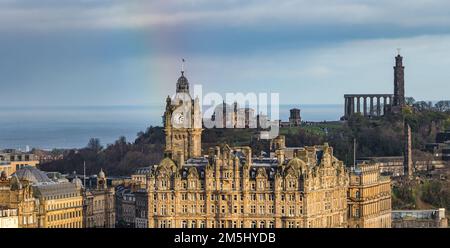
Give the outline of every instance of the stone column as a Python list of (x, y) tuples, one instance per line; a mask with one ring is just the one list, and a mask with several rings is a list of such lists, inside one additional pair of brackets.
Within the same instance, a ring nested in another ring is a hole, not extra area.
[(361, 113), (360, 106), (360, 97), (358, 96), (356, 97), (357, 101), (357, 112), (360, 113)]
[(363, 102), (364, 100), (363, 105), (363, 109), (364, 107), (363, 112), (364, 116), (367, 116), (367, 97), (363, 97)]
[(387, 102), (387, 98), (385, 95), (383, 98), (383, 115), (385, 115), (387, 111), (387, 105), (388, 107)]
[(370, 96), (370, 115), (373, 116), (374, 114), (374, 102), (373, 101), (374, 97), (372, 96)]
[(351, 110), (350, 114), (353, 115), (355, 112), (355, 97), (352, 97), (350, 98), (351, 102), (350, 106), (351, 104)]
[(381, 102), (380, 101), (381, 99), (378, 95), (377, 100), (377, 116), (381, 116)]
[(348, 117), (348, 97), (345, 97), (345, 101), (344, 112), (344, 116), (347, 117)]

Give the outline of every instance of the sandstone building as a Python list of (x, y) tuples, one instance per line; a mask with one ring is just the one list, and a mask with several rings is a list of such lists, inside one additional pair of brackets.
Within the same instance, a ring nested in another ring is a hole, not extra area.
[(448, 222), (447, 218), (445, 214), (445, 208), (438, 208), (440, 209), (420, 210), (396, 210), (392, 211), (392, 227), (395, 228), (448, 228)]
[[(115, 193), (114, 188), (108, 188), (106, 181), (106, 176), (102, 169), (97, 176), (97, 184), (95, 188), (83, 188), (83, 227), (88, 228), (115, 228)], [(81, 180), (78, 178), (74, 178), (76, 184), (81, 184)]]
[(38, 159), (36, 158), (34, 154), (21, 152), (16, 150), (3, 150), (5, 151), (0, 151), (0, 174), (3, 170), (4, 171), (8, 177), (15, 173), (17, 169), (18, 170), (22, 168), (27, 166), (31, 166), (36, 167), (39, 163)]
[(326, 144), (322, 146), (307, 147), (298, 151), (296, 157), (288, 161), (283, 159), (278, 160), (274, 159), (264, 160), (253, 159), (250, 148), (246, 147), (231, 148), (226, 145), (213, 148), (205, 158), (189, 159), (182, 165), (167, 157), (148, 175), (148, 227), (249, 227), (258, 228), (284, 227), (288, 228), (303, 227), (347, 227), (347, 197), (348, 175), (342, 162), (333, 157), (333, 149)]
[(0, 208), (0, 228), (18, 228), (18, 216), (17, 209), (12, 209), (1, 207)]
[(391, 182), (389, 177), (380, 175), (379, 165), (375, 163), (370, 164), (364, 163), (358, 165), (350, 170), (350, 181), (348, 191), (348, 217), (349, 227), (358, 228), (391, 228)]
[(0, 183), (0, 204), (6, 207), (18, 209), (19, 227), (64, 228), (82, 228), (82, 199), (80, 187), (75, 184), (68, 182), (59, 182), (51, 180), (45, 173), (32, 166), (27, 166), (18, 170), (10, 177), (2, 176)]

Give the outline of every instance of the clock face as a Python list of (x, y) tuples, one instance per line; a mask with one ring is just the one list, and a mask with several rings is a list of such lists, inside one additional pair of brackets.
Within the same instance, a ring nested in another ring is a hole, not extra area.
[(175, 123), (180, 125), (184, 123), (184, 117), (183, 113), (177, 113), (174, 117), (174, 121)]

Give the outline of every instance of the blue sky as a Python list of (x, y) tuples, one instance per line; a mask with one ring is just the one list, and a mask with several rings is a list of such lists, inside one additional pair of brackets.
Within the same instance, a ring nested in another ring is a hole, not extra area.
[(205, 92), (214, 91), (224, 94), (228, 92), (279, 92), (282, 103), (321, 104), (342, 103), (344, 93), (391, 93), (393, 86), (393, 65), (397, 47), (401, 47), (406, 69), (406, 94), (418, 100), (432, 100), (449, 99), (450, 63), (450, 0), (413, 0), (401, 1), (379, 0), (304, 1), (255, 0), (251, 1), (161, 0), (39, 0), (0, 0), (0, 106), (138, 105), (163, 103), (166, 95), (173, 93), (180, 69), (180, 58), (186, 58), (186, 74), (192, 84), (202, 84)]

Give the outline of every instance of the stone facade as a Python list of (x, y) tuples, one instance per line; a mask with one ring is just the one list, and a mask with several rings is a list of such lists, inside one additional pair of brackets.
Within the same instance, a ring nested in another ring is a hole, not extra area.
[(322, 146), (308, 147), (299, 150), (295, 158), (288, 160), (279, 160), (263, 161), (252, 158), (250, 148), (246, 147), (231, 148), (226, 145), (210, 149), (208, 157), (195, 161), (189, 160), (184, 164), (178, 164), (170, 158), (166, 158), (148, 175), (148, 221), (149, 227), (282, 227), (290, 228), (303, 227), (347, 227), (347, 199), (348, 175), (342, 162), (333, 157), (333, 149), (326, 144)]
[(301, 120), (300, 109), (295, 108), (290, 110), (290, 115), (289, 120), (290, 126), (300, 126), (301, 122)]
[(0, 174), (3, 170), (4, 171), (8, 177), (15, 173), (18, 170), (26, 166), (31, 166), (36, 167), (39, 163), (38, 159), (36, 158), (34, 154), (21, 152), (20, 151), (12, 150), (7, 150), (5, 151), (0, 151)]
[(391, 228), (391, 182), (388, 176), (380, 176), (380, 172), (379, 165), (375, 163), (371, 164), (362, 163), (358, 165), (350, 171), (350, 180), (348, 192), (348, 219), (349, 227), (356, 228)]
[(448, 220), (445, 215), (445, 208), (439, 208), (441, 209), (421, 210), (398, 210), (392, 211), (392, 227), (395, 228), (448, 228)]
[(67, 182), (63, 183), (47, 184), (34, 186), (34, 194), (35, 198), (39, 199), (38, 212), (38, 227), (43, 228), (83, 228), (83, 201), (81, 193), (81, 189), (72, 183)]
[(187, 79), (184, 75), (184, 70), (178, 80), (176, 94), (173, 99), (168, 96), (166, 100), (166, 110), (164, 114), (164, 131), (166, 136), (165, 151), (170, 157), (176, 161), (183, 161), (188, 158), (191, 157), (201, 156), (201, 144), (202, 122), (201, 111), (198, 98), (194, 100), (191, 97), (189, 93), (189, 84)]
[(34, 199), (31, 183), (28, 181), (20, 181), (17, 177), (13, 177), (7, 178), (5, 172), (0, 179), (0, 207), (8, 208), (13, 209), (17, 209), (18, 221), (18, 228), (29, 228), (38, 227), (37, 214), (37, 210), (38, 204), (35, 198)]
[(106, 182), (106, 175), (101, 170), (97, 178), (97, 187), (93, 189), (83, 189), (83, 227), (88, 228), (115, 228), (115, 193), (114, 188), (108, 188)]
[(405, 91), (404, 78), (404, 74), (403, 57), (399, 54), (395, 57), (394, 76), (394, 92), (393, 107), (401, 107), (405, 105)]
[(135, 227), (136, 211), (136, 200), (135, 193), (129, 188), (121, 186), (117, 186), (116, 189), (115, 205), (116, 209), (116, 227), (125, 228), (131, 228)]
[(18, 170), (10, 177), (6, 177), (6, 173), (2, 173), (0, 184), (0, 206), (16, 209), (18, 210), (18, 225), (22, 228), (82, 228), (82, 204), (81, 185), (73, 183), (53, 181), (43, 172), (34, 167), (28, 166)]
[(17, 209), (12, 209), (0, 207), (0, 228), (17, 228), (19, 227), (18, 222), (18, 213)]

